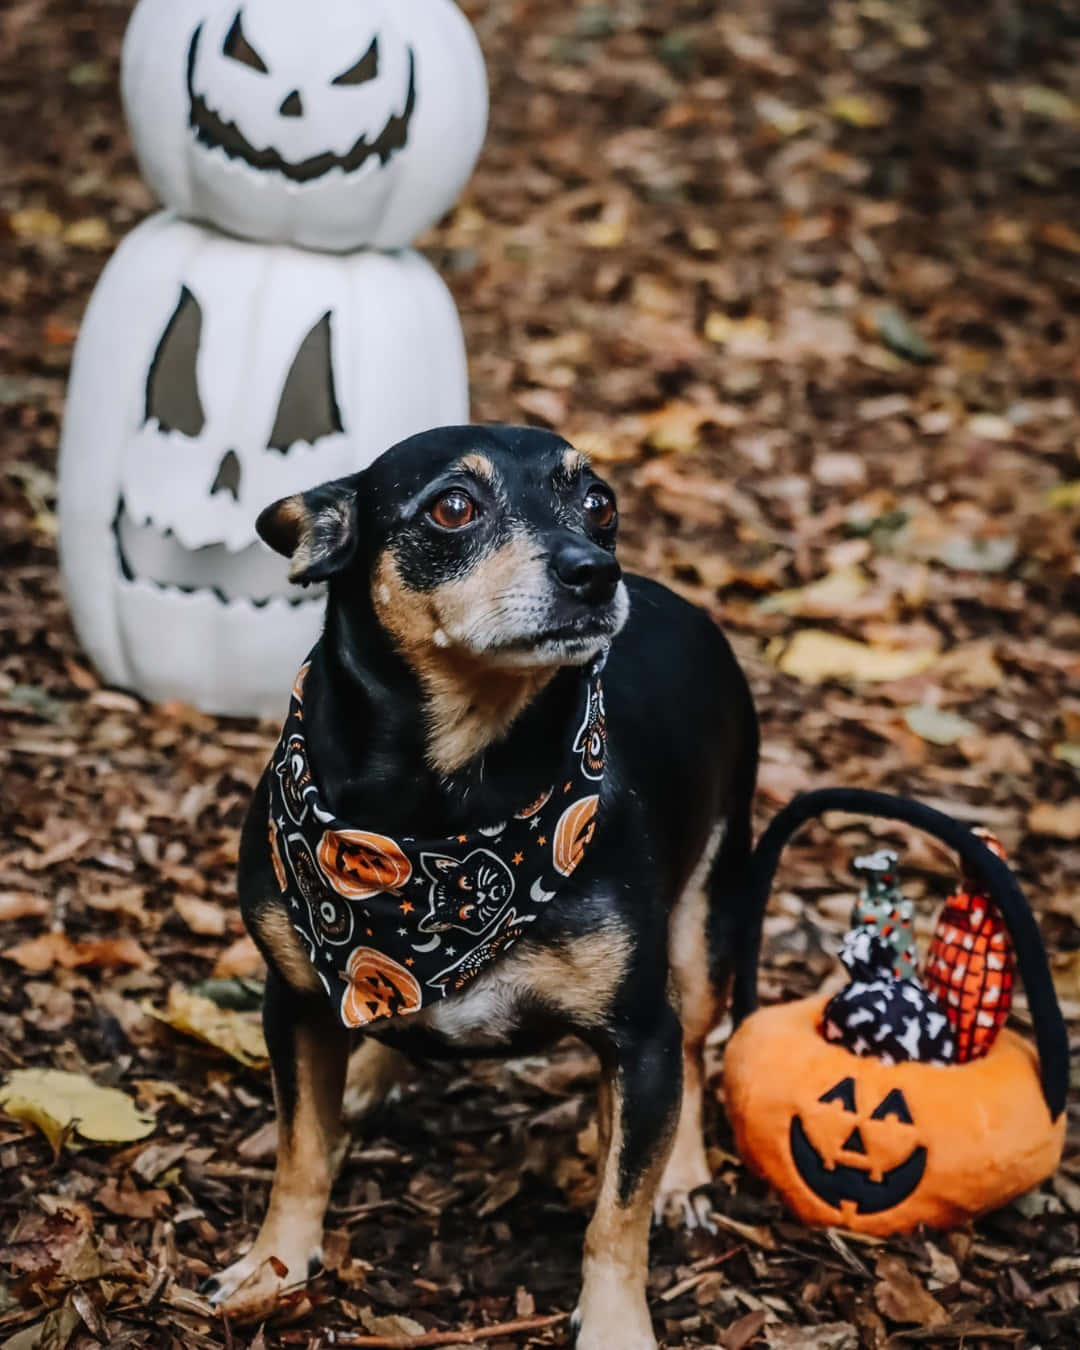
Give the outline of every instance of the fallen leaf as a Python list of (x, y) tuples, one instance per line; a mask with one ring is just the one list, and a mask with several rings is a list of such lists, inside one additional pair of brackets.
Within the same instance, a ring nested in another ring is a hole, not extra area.
[(1046, 85), (1027, 85), (1020, 89), (1020, 105), (1024, 113), (1051, 121), (1073, 124), (1080, 123), (1080, 104), (1057, 89)]
[(64, 229), (62, 237), (65, 243), (78, 247), (99, 250), (109, 249), (114, 241), (107, 221), (101, 217), (88, 217), (71, 224)]
[(396, 1314), (380, 1316), (367, 1307), (361, 1307), (360, 1312), (360, 1320), (366, 1331), (373, 1336), (392, 1338), (416, 1337), (423, 1335), (426, 1329), (419, 1323), (408, 1317)]
[(873, 313), (873, 326), (876, 333), (885, 346), (898, 355), (910, 361), (921, 364), (929, 363), (935, 359), (934, 351), (926, 340), (906, 317), (895, 306), (879, 306)]
[(855, 603), (869, 589), (869, 582), (860, 568), (852, 566), (840, 568), (805, 586), (781, 591), (765, 597), (758, 603), (757, 608), (766, 614), (773, 612), (812, 617), (838, 617), (849, 613)]
[(213, 977), (221, 979), (236, 977), (242, 978), (259, 976), (263, 970), (262, 958), (251, 937), (245, 934), (224, 949), (215, 963), (212, 973)]
[(730, 1325), (718, 1340), (723, 1350), (745, 1350), (759, 1335), (767, 1320), (768, 1313), (760, 1308), (746, 1314)]
[(795, 1327), (775, 1326), (765, 1326), (765, 1337), (770, 1350), (858, 1350), (859, 1342), (856, 1328), (848, 1322), (830, 1322)]
[(220, 936), (226, 932), (227, 915), (224, 908), (220, 904), (185, 895), (175, 897), (174, 907), (182, 920), (191, 931), (199, 935)]
[(1080, 770), (1080, 742), (1062, 742), (1055, 745), (1052, 750), (1054, 757)]
[(63, 223), (60, 217), (51, 211), (40, 207), (28, 207), (12, 212), (8, 219), (9, 226), (16, 238), (29, 241), (53, 238), (59, 236), (63, 228)]
[(141, 1219), (149, 1219), (157, 1217), (170, 1207), (172, 1202), (168, 1192), (159, 1188), (137, 1189), (129, 1174), (124, 1176), (122, 1185), (111, 1175), (97, 1192), (96, 1200), (109, 1212), (118, 1216)]
[(1032, 833), (1067, 840), (1080, 839), (1080, 797), (1073, 797), (1060, 804), (1053, 804), (1046, 802), (1036, 803), (1028, 813), (1028, 827)]
[(51, 908), (51, 903), (46, 897), (27, 892), (9, 891), (0, 893), (0, 922), (14, 920), (26, 917), (38, 917), (47, 914)]
[(974, 735), (978, 729), (973, 723), (958, 714), (930, 705), (921, 704), (910, 706), (904, 710), (903, 717), (909, 729), (926, 741), (942, 746), (950, 746), (965, 737)]
[(51, 932), (4, 950), (0, 955), (28, 970), (39, 974), (55, 966), (71, 969), (86, 967), (106, 968), (125, 967), (147, 968), (154, 965), (154, 960), (135, 939), (128, 937), (82, 940), (74, 943), (64, 932)]
[(253, 1068), (266, 1068), (269, 1062), (259, 1014), (220, 1008), (210, 999), (193, 994), (176, 984), (169, 989), (165, 1008), (160, 1010), (147, 1003), (141, 1005), (149, 1015), (181, 1032), (192, 1036), (222, 1051), (239, 1062)]
[(874, 1288), (875, 1302), (882, 1315), (894, 1322), (933, 1327), (939, 1326), (949, 1321), (948, 1316), (941, 1304), (929, 1294), (922, 1284), (900, 1257), (886, 1254), (878, 1257), (876, 1265), (878, 1281)]
[(1036, 236), (1039, 241), (1057, 250), (1074, 254), (1080, 254), (1080, 231), (1062, 222), (1046, 222), (1037, 229)]
[(0, 1108), (14, 1118), (35, 1124), (47, 1137), (56, 1153), (71, 1128), (84, 1139), (112, 1143), (129, 1142), (146, 1137), (155, 1127), (154, 1118), (139, 1112), (133, 1100), (118, 1089), (97, 1086), (87, 1075), (59, 1070), (34, 1068), (13, 1070), (0, 1090)]
[(1057, 485), (1046, 494), (1047, 504), (1055, 507), (1068, 508), (1075, 506), (1080, 506), (1080, 479), (1075, 479)]
[(876, 647), (822, 630), (803, 629), (785, 644), (783, 638), (771, 645), (767, 653), (782, 672), (809, 683), (817, 683), (829, 679), (873, 682), (897, 680), (915, 675), (929, 668), (938, 655), (928, 650)]
[(828, 112), (836, 120), (860, 128), (871, 128), (883, 126), (888, 122), (891, 114), (888, 105), (881, 99), (872, 95), (845, 94), (837, 96), (829, 101)]

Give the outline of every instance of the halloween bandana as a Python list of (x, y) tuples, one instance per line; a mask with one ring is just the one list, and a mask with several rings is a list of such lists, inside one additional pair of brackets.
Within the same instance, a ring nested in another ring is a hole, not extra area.
[(292, 922), (345, 1026), (360, 1027), (391, 1016), (413, 1012), (462, 989), (524, 934), (577, 868), (594, 838), (604, 770), (606, 730), (599, 657), (585, 672), (581, 708), (568, 729), (566, 754), (557, 780), (502, 821), (448, 838), (422, 840), (402, 833), (393, 838), (333, 816), (321, 798), (306, 748), (303, 697), (308, 664), (298, 674), (283, 732), (271, 760), (269, 842), (274, 870)]

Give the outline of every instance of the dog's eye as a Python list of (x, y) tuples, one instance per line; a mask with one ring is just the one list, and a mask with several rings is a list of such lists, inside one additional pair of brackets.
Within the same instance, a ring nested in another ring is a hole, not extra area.
[(431, 519), (443, 529), (456, 530), (469, 524), (474, 520), (476, 513), (475, 503), (465, 492), (455, 489), (444, 494), (431, 505), (428, 512)]
[(223, 44), (224, 55), (250, 67), (260, 73), (268, 73), (268, 68), (259, 55), (246, 39), (241, 26), (241, 11), (238, 10)]
[(606, 489), (599, 487), (592, 487), (584, 499), (584, 513), (589, 524), (598, 529), (607, 529), (615, 524), (617, 513), (614, 497)]

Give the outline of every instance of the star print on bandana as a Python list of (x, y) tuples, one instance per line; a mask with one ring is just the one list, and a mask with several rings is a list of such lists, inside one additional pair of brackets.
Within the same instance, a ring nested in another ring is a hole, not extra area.
[(269, 842), (275, 877), (288, 903), (289, 917), (344, 1025), (357, 1028), (390, 1017), (408, 1014), (462, 989), (519, 940), (580, 865), (597, 832), (607, 733), (601, 680), (604, 655), (584, 672), (582, 704), (565, 736), (566, 759), (554, 783), (505, 821), (441, 839), (396, 838), (337, 819), (324, 805), (306, 746), (303, 707), (308, 662), (297, 677), (284, 727), (271, 761)]

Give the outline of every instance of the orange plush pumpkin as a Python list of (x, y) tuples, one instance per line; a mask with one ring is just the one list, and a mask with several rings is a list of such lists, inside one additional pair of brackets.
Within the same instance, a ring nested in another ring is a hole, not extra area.
[[(1060, 1161), (1065, 1132), (1064, 1107), (1068, 1074), (1068, 1041), (1035, 921), (1008, 867), (962, 825), (917, 803), (854, 789), (830, 789), (800, 796), (776, 817), (756, 848), (749, 881), (754, 914), (737, 977), (735, 1016), (739, 1024), (724, 1054), (724, 1094), (738, 1149), (750, 1167), (774, 1185), (801, 1220), (883, 1236), (926, 1225), (948, 1228), (997, 1207), (1051, 1175)], [(826, 994), (753, 1012), (755, 976), (764, 906), (784, 842), (806, 820), (833, 809), (907, 820), (952, 846), (985, 887), (1008, 925), (1034, 1020), (1039, 1053), (1014, 1032), (1003, 1031), (985, 1057), (962, 1064), (935, 1065), (914, 1061), (891, 1065), (828, 1041), (819, 1033)]]

